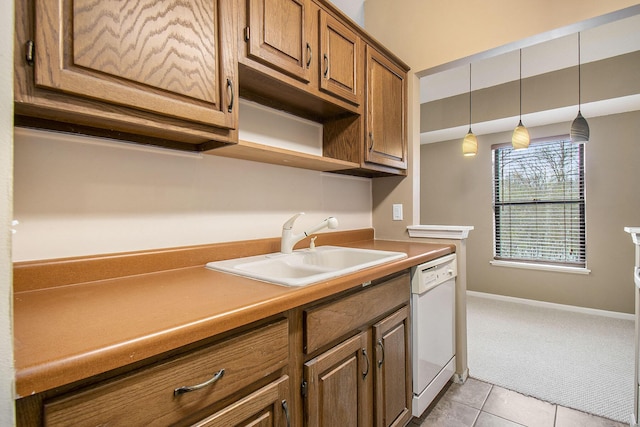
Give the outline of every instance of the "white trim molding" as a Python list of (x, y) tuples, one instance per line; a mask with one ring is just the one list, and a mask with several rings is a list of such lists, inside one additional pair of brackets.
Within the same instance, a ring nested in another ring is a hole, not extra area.
[(493, 260), (489, 262), (493, 266), (514, 268), (546, 271), (577, 274), (590, 274), (591, 270), (581, 267), (573, 267), (560, 265), (532, 263), (511, 261)]
[(467, 295), (482, 298), (518, 303), (527, 305), (561, 310), (586, 314), (595, 315), (624, 320), (634, 320), (636, 315), (632, 314), (591, 308), (578, 306), (568, 305), (548, 302), (521, 298), (481, 292), (467, 290)]
[(471, 226), (437, 225), (412, 225), (407, 227), (410, 237), (433, 238), (459, 240), (466, 239), (468, 236), (470, 231), (475, 227)]

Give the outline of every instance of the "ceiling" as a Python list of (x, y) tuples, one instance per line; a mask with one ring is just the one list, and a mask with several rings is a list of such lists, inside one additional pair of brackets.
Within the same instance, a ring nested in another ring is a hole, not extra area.
[[(519, 48), (477, 60), (468, 59), (461, 64), (425, 76), (420, 79), (420, 102), (424, 103), (469, 92), (470, 72), (469, 64), (471, 61), (471, 89), (476, 90), (518, 80), (520, 76)], [(580, 31), (580, 63), (586, 63), (640, 50), (640, 13), (632, 16)], [(560, 69), (578, 65), (578, 36), (576, 32), (522, 48), (522, 79)], [(640, 95), (582, 105), (582, 111), (585, 117), (616, 113), (640, 109)], [(576, 108), (569, 107), (555, 111), (523, 115), (523, 122), (526, 118), (527, 126), (539, 126), (547, 124), (573, 120), (577, 112)], [(421, 133), (421, 143), (425, 143), (462, 138), (467, 131), (468, 125), (462, 127)], [(478, 135), (509, 130), (516, 125), (510, 117), (506, 119), (474, 124), (474, 132)]]

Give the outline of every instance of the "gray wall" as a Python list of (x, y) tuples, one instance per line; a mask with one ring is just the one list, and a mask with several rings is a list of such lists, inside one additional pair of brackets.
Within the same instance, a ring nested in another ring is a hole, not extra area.
[[(478, 136), (479, 146), (477, 157), (468, 158), (461, 155), (461, 143), (463, 135), (457, 140), (421, 145), (421, 224), (450, 224), (473, 225), (475, 229), (468, 240), (468, 267), (467, 282), (469, 290), (613, 311), (632, 313), (634, 308), (633, 279), (634, 248), (628, 234), (623, 231), (623, 226), (640, 226), (640, 198), (637, 186), (640, 182), (640, 168), (637, 163), (640, 158), (640, 111), (588, 119), (592, 136), (586, 147), (587, 268), (591, 270), (591, 275), (582, 275), (491, 266), (493, 250), (492, 171), (491, 144), (510, 142), (511, 132)], [(532, 139), (569, 133), (570, 122), (529, 129)]]

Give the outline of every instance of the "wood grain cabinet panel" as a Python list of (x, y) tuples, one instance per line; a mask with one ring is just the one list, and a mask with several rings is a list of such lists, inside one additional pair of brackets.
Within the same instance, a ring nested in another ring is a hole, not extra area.
[(410, 275), (406, 273), (384, 280), (368, 289), (361, 290), (355, 293), (306, 311), (304, 324), (305, 350), (312, 358), (304, 364), (303, 394), (305, 402), (305, 427), (333, 426), (360, 426), (393, 427), (404, 426), (411, 418), (411, 408), (412, 398), (409, 302), (410, 292)]
[(236, 126), (231, 96), (235, 77), (233, 59), (227, 61), (225, 52), (230, 48), (222, 42), (223, 28), (230, 17), (222, 14), (217, 0), (197, 0), (186, 2), (171, 0), (160, 2), (149, 0), (133, 2), (74, 0), (36, 1), (35, 84), (42, 87), (174, 117), (232, 128)]
[(193, 425), (193, 427), (290, 427), (289, 403), (289, 376), (284, 376), (279, 379), (205, 419)]
[(404, 426), (411, 418), (411, 409), (412, 390), (410, 362), (410, 335), (409, 306), (404, 307), (373, 326), (373, 335), (374, 339), (376, 372), (375, 379), (375, 427), (397, 427)]
[(322, 427), (345, 426), (361, 427), (368, 425), (368, 401), (367, 387), (369, 387), (372, 370), (370, 357), (367, 351), (367, 334), (362, 332), (306, 363), (304, 367), (304, 377), (308, 387), (307, 397), (305, 401), (306, 409), (306, 427)]
[(309, 82), (310, 48), (308, 38), (307, 25), (309, 4), (309, 0), (248, 0), (247, 9), (249, 27), (245, 29), (245, 40), (247, 44), (247, 55), (251, 58), (305, 82)]
[(204, 151), (227, 144), (237, 143), (238, 95), (236, 4), (234, 0), (155, 1), (143, 0), (134, 2), (73, 0), (21, 0), (15, 2), (16, 21), (14, 47), (14, 92), (16, 125), (37, 127), (105, 137), (190, 151)]
[[(219, 343), (106, 383), (44, 403), (44, 421), (47, 426), (136, 425), (166, 425), (175, 423), (239, 391), (287, 365), (289, 356), (288, 343), (288, 324), (285, 319), (275, 323), (256, 329)], [(175, 390), (187, 386), (198, 386), (210, 382), (196, 390), (180, 393)], [(214, 381), (209, 381), (215, 376), (219, 378)]]
[(327, 345), (347, 335), (351, 332), (369, 323), (383, 314), (407, 302), (410, 297), (406, 287), (409, 280), (409, 273), (407, 273), (389, 280), (382, 285), (376, 285), (338, 300), (312, 307), (304, 311), (305, 337), (304, 349), (305, 353), (310, 354)]
[(325, 91), (359, 106), (362, 96), (361, 91), (362, 85), (360, 81), (361, 66), (363, 66), (361, 54), (362, 45), (360, 37), (353, 31), (329, 14), (320, 10), (320, 41), (321, 63), (320, 88)]
[(407, 168), (406, 101), (406, 73), (399, 67), (371, 46), (367, 46), (367, 65), (366, 100), (365, 153), (365, 161), (385, 166), (401, 169)]

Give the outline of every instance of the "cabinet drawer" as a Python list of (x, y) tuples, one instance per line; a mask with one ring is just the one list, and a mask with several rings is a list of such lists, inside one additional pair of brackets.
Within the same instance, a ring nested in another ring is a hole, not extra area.
[(289, 377), (285, 375), (279, 379), (243, 398), (231, 405), (205, 419), (193, 425), (193, 427), (236, 427), (283, 426), (288, 425), (290, 419), (289, 410), (288, 395)]
[(336, 301), (307, 309), (303, 312), (304, 320), (304, 353), (310, 354), (322, 347), (344, 336), (350, 332), (370, 322), (380, 316), (409, 301), (410, 297), (410, 276), (408, 272), (387, 281)]
[[(232, 394), (286, 365), (288, 360), (288, 324), (285, 319), (277, 322), (242, 334), (224, 341), (162, 363), (133, 374), (45, 403), (44, 418), (46, 425), (72, 425), (76, 426), (93, 425), (167, 425), (204, 408), (223, 398)], [(216, 382), (197, 390), (175, 395), (174, 390), (181, 387), (199, 385), (209, 380), (224, 368), (224, 372)]]

